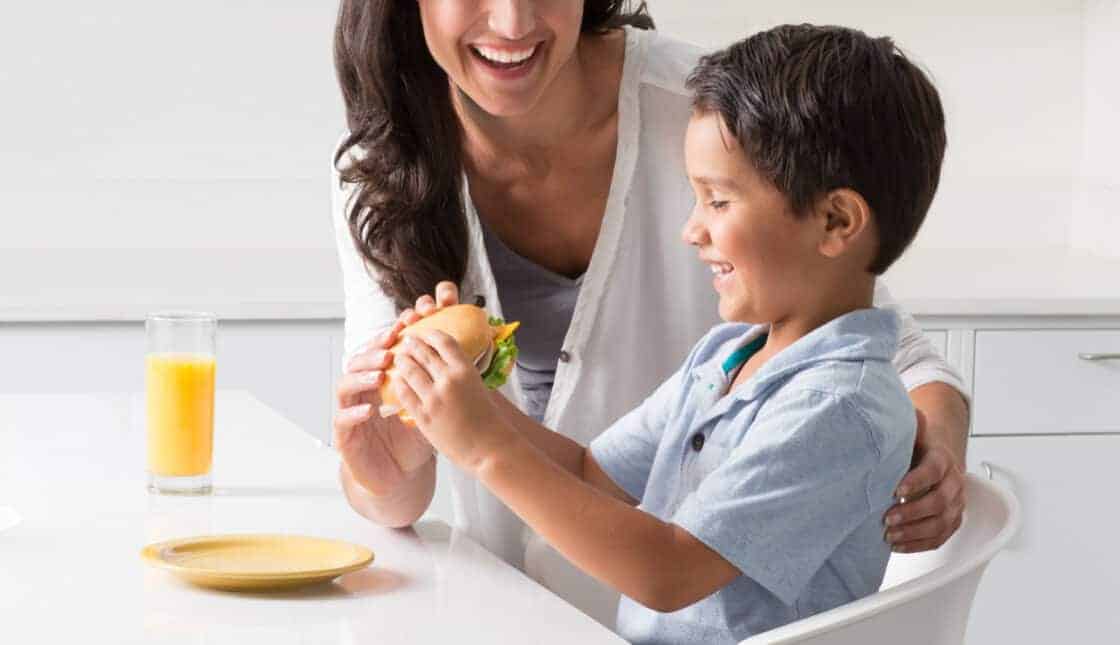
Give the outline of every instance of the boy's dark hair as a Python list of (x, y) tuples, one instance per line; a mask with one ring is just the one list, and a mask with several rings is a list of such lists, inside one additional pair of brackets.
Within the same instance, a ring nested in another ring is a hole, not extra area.
[(936, 192), (946, 143), (944, 116), (938, 93), (926, 75), (900, 52), (890, 38), (871, 38), (859, 31), (833, 26), (785, 25), (753, 36), (703, 58), (688, 79), (688, 87), (694, 94), (694, 109), (719, 114), (759, 172), (768, 178), (790, 201), (795, 213), (804, 213), (813, 201), (834, 189), (849, 188), (860, 193), (872, 209), (879, 233), (878, 251), (868, 270), (878, 275), (884, 272), (914, 239)]

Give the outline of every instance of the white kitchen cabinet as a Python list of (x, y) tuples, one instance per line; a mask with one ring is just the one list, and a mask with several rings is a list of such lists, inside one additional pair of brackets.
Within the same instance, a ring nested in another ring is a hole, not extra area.
[[(947, 360), (961, 372), (972, 399), (972, 434), (968, 449), (969, 471), (986, 476), (990, 465), (993, 478), (1015, 492), (1022, 506), (1023, 522), (1021, 532), (1005, 552), (996, 557), (981, 583), (971, 615), (966, 644), (1008, 643), (1048, 645), (1055, 642), (1113, 643), (1120, 639), (1120, 616), (1113, 608), (1115, 590), (1120, 584), (1120, 556), (1111, 538), (1120, 526), (1115, 514), (1113, 467), (1120, 459), (1120, 362), (1085, 360), (1078, 355), (1120, 353), (1120, 319), (1115, 315), (1045, 315), (1041, 313), (1010, 315), (968, 312), (974, 303), (959, 302), (960, 314), (953, 314), (949, 302), (932, 315), (919, 313), (918, 320), (930, 337), (935, 329), (947, 330)], [(1094, 303), (1063, 304), (1093, 311)]]
[(1115, 512), (1115, 467), (1120, 451), (1120, 436), (1055, 436), (973, 437), (969, 447), (970, 472), (986, 475), (985, 463), (990, 465), (993, 479), (1013, 490), (1022, 505), (1022, 530), (1006, 551), (997, 556), (982, 579), (974, 604), (966, 640), (969, 645), (1004, 643), (1031, 645), (1115, 643), (1120, 639), (1120, 612), (1116, 611), (1116, 591), (1120, 586), (1120, 557), (1115, 538), (1120, 529), (1120, 521)]
[(974, 419), (978, 434), (1120, 433), (1120, 328), (1114, 329), (1022, 329), (977, 331), (975, 342), (975, 396)]

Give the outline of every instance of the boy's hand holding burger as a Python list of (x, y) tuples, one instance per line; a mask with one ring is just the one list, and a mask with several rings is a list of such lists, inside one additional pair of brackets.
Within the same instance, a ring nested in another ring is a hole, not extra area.
[(438, 451), (472, 473), (492, 451), (516, 437), (516, 431), (493, 403), (488, 390), (500, 387), (513, 367), (517, 355), (512, 335), (518, 323), (506, 325), (499, 320), (489, 319), (485, 311), (472, 305), (458, 305), (443, 309), (402, 330), (400, 341), (390, 349), (393, 362), (382, 390), (382, 414), (399, 414), (406, 423), (415, 423), (426, 438)]

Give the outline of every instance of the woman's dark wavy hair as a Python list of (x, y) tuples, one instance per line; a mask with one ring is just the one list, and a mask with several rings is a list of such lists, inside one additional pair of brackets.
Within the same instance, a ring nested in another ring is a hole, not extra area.
[[(334, 37), (334, 62), (345, 105), (349, 133), (336, 152), (334, 162), (343, 183), (357, 184), (346, 215), (355, 246), (376, 275), (381, 288), (402, 309), (411, 305), (420, 294), (430, 293), (441, 279), (462, 283), (468, 261), (468, 234), (462, 195), (462, 151), (460, 123), (453, 109), (449, 78), (432, 57), (425, 42), (417, 0), (342, 0)], [(626, 24), (645, 29), (654, 27), (644, 2), (631, 10), (629, 0), (585, 0), (581, 32), (599, 34)]]

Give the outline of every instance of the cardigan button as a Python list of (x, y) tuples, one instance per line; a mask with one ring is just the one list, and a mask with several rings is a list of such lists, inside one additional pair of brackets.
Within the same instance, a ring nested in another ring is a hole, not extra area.
[(559, 354), (559, 361), (563, 363), (568, 363), (571, 359), (571, 354), (566, 350), (562, 350)]
[(694, 451), (700, 452), (703, 448), (705, 441), (705, 436), (701, 433), (696, 433), (691, 439), (691, 445)]

